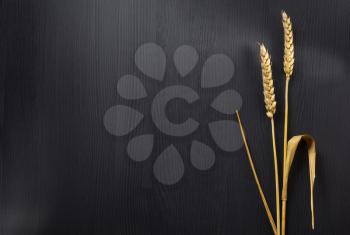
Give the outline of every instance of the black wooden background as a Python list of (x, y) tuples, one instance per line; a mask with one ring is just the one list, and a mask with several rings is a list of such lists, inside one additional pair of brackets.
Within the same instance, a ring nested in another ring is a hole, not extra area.
[[(287, 1), (226, 0), (1, 0), (0, 98), (1, 142), (0, 234), (195, 234), (272, 234), (256, 189), (243, 149), (231, 154), (218, 151), (214, 167), (206, 172), (199, 172), (188, 164), (188, 156), (184, 155), (186, 173), (179, 183), (169, 186), (159, 184), (152, 176), (153, 157), (143, 163), (135, 163), (126, 156), (125, 148), (128, 139), (110, 135), (103, 126), (103, 117), (107, 109), (121, 101), (116, 92), (117, 81), (123, 74), (140, 74), (134, 63), (134, 51), (145, 42), (154, 42), (161, 46), (167, 56), (166, 75), (177, 73), (171, 63), (173, 51), (181, 45), (190, 45), (198, 50), (199, 62), (190, 79), (199, 79), (203, 63), (210, 54), (223, 53), (229, 56), (235, 64), (235, 78), (224, 87), (234, 87), (243, 97), (242, 115), (258, 171), (272, 209), (274, 212), (274, 180), (269, 123), (264, 113), (258, 57), (257, 42), (263, 42), (270, 48), (279, 107), (276, 116), (279, 147), (282, 143), (283, 99), (283, 74), (282, 65), (283, 41), (280, 11), (285, 8), (294, 22), (296, 53), (295, 75), (290, 85), (290, 134), (311, 133), (317, 141), (317, 175), (315, 189), (316, 229), (312, 232), (310, 224), (309, 189), (305, 147), (300, 150), (290, 179), (287, 234), (346, 234), (349, 229), (350, 215), (350, 163), (349, 152), (350, 79), (349, 75), (350, 57), (350, 0), (293, 0)], [(144, 103), (130, 102), (140, 108)], [(233, 114), (225, 118), (235, 119)], [(140, 127), (150, 128), (151, 124)]]

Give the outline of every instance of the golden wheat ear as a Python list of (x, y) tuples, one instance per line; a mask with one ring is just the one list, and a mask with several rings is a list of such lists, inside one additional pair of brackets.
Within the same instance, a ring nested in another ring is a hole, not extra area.
[(272, 68), (271, 59), (268, 51), (264, 45), (265, 44), (260, 44), (260, 54), (261, 66), (263, 82), (263, 90), (265, 106), (266, 110), (266, 114), (269, 118), (273, 118), (274, 115), (276, 111), (276, 103), (277, 105), (275, 98), (275, 90), (272, 77)]
[(282, 21), (284, 32), (284, 71), (286, 75), (287, 78), (290, 78), (293, 73), (295, 59), (294, 58), (294, 46), (293, 42), (294, 38), (292, 28), (292, 23), (290, 18), (285, 11), (281, 11), (282, 17)]

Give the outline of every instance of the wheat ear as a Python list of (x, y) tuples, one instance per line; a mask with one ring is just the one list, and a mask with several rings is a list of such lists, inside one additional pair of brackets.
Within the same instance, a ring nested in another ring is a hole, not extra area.
[[(292, 25), (290, 17), (286, 13), (285, 11), (282, 11), (282, 23), (284, 31), (284, 61), (283, 61), (285, 76), (286, 76), (285, 83), (285, 102), (284, 125), (284, 131), (283, 166), (283, 171), (286, 171), (286, 159), (287, 151), (288, 131), (288, 127), (289, 97), (289, 83), (292, 73), (293, 75), (294, 63), (295, 59), (294, 58), (294, 51), (293, 36)], [(286, 219), (286, 210), (287, 198), (282, 197), (282, 235), (285, 235)]]
[(285, 13), (287, 12), (282, 11), (282, 21), (284, 32), (284, 71), (286, 75), (287, 78), (290, 78), (293, 73), (295, 59), (294, 58), (294, 51), (293, 36), (292, 25), (290, 17)]
[(272, 141), (273, 153), (274, 159), (275, 181), (276, 206), (276, 217), (277, 231), (277, 235), (280, 235), (280, 208), (279, 189), (279, 185), (278, 166), (275, 135), (274, 115), (276, 111), (275, 91), (272, 76), (272, 72), (271, 59), (269, 54), (265, 46), (262, 43), (260, 46), (260, 56), (262, 73), (263, 83), (264, 103), (265, 101), (266, 114), (271, 121)]
[(269, 118), (273, 118), (274, 115), (276, 111), (275, 91), (272, 76), (272, 72), (271, 61), (270, 56), (266, 48), (262, 43), (260, 46), (260, 54), (261, 64), (263, 83), (263, 90), (265, 106), (266, 110), (266, 114)]

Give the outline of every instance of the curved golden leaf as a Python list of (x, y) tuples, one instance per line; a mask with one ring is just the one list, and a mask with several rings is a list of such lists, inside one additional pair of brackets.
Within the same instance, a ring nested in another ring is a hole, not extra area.
[(297, 148), (302, 141), (306, 142), (308, 149), (309, 170), (310, 184), (310, 201), (312, 221), (312, 229), (314, 229), (314, 197), (313, 193), (314, 189), (314, 184), (316, 173), (316, 144), (314, 139), (311, 135), (303, 134), (305, 135), (300, 135), (292, 137), (288, 142), (285, 168), (283, 174), (283, 182), (282, 197), (282, 201), (287, 201), (287, 195), (288, 179), (291, 168)]

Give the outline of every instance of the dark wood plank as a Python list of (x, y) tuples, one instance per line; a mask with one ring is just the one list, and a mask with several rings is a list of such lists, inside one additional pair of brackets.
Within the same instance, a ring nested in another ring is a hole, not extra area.
[[(210, 136), (207, 125), (211, 121), (222, 119), (235, 119), (234, 115), (223, 115), (210, 108), (210, 102), (222, 91), (233, 87), (244, 98), (241, 112), (260, 178), (273, 211), (274, 191), (274, 180), (269, 123), (264, 114), (257, 46), (256, 42), (264, 42), (271, 50), (278, 103), (277, 124), (279, 153), (282, 152), (283, 89), (281, 9), (286, 9), (294, 21), (296, 52), (295, 74), (290, 87), (290, 134), (311, 133), (317, 141), (318, 156), (315, 195), (316, 229), (313, 233), (310, 227), (309, 188), (305, 149), (301, 149), (290, 180), (288, 215), (288, 234), (343, 234), (347, 232), (350, 204), (350, 178), (348, 150), (350, 127), (347, 115), (350, 115), (349, 80), (350, 5), (348, 0), (275, 1), (183, 0), (115, 0), (74, 0), (6, 0), (1, 2), (0, 118), (1, 122), (0, 234), (253, 234), (272, 234), (257, 192), (243, 149), (230, 153), (221, 150)], [(190, 135), (179, 138), (162, 134), (152, 122), (151, 111), (152, 100), (159, 90), (174, 84), (186, 85), (197, 91), (202, 99), (191, 106), (180, 100), (169, 103), (169, 113), (174, 122), (182, 122), (190, 116), (201, 122), (200, 130)], [(129, 135), (118, 137), (109, 134), (103, 126), (103, 119), (107, 108), (117, 104), (130, 105), (145, 114), (144, 121)], [(202, 68), (207, 58), (216, 53), (225, 53), (235, 64), (234, 78), (225, 85), (211, 89), (200, 89)], [(165, 80), (158, 83), (142, 73), (135, 64), (134, 58), (136, 49), (148, 41), (163, 47), (166, 57)], [(184, 162), (184, 176), (176, 185), (168, 186), (159, 183), (153, 174), (153, 165), (160, 153), (171, 144), (176, 146)], [(138, 164), (127, 156), (126, 147), (130, 138), (145, 133), (155, 134), (155, 144), (151, 157), (144, 162)], [(117, 80), (126, 73), (138, 76), (145, 86), (149, 96), (139, 101), (125, 101), (117, 92)], [(212, 148), (216, 154), (215, 165), (207, 171), (201, 172), (191, 165), (189, 150), (192, 139), (200, 140)], [(198, 63), (187, 77), (181, 78), (173, 63), (173, 53), (180, 45), (190, 45), (198, 51)]]

